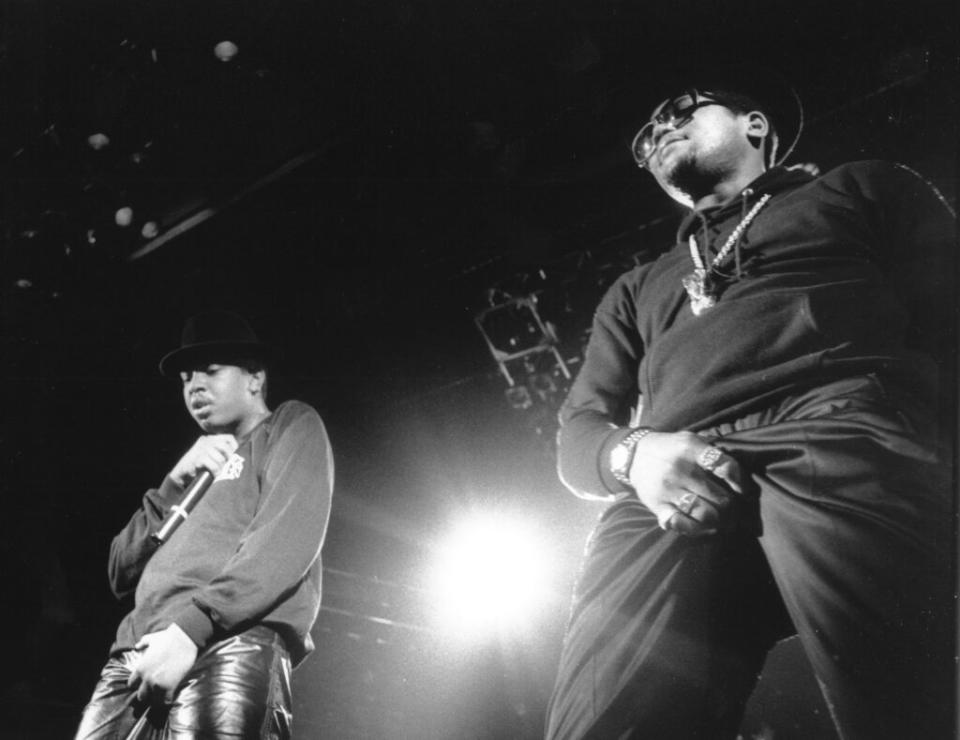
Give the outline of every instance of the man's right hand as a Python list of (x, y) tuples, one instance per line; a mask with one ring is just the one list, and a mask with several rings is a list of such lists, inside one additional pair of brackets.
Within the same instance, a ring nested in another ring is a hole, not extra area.
[(237, 449), (238, 444), (234, 436), (229, 434), (202, 435), (180, 460), (169, 473), (169, 477), (181, 487), (185, 486), (198, 474), (201, 469), (207, 469), (216, 476)]
[(691, 536), (712, 534), (720, 528), (734, 498), (743, 493), (743, 474), (736, 460), (692, 432), (660, 433), (651, 431), (638, 442), (629, 475), (630, 481), (642, 503), (656, 516), (661, 527)]
[(176, 690), (195, 662), (198, 652), (197, 646), (175, 622), (163, 630), (143, 636), (135, 645), (136, 655), (131, 665), (131, 672), (127, 682), (128, 688), (137, 688), (137, 699), (143, 701), (152, 697), (168, 703), (172, 701)]

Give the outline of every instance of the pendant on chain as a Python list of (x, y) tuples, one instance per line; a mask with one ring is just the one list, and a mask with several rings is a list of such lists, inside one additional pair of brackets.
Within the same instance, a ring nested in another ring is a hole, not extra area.
[(699, 316), (706, 310), (716, 305), (716, 297), (707, 287), (706, 282), (707, 270), (696, 268), (693, 273), (683, 278), (682, 283), (689, 297), (692, 311), (695, 316)]

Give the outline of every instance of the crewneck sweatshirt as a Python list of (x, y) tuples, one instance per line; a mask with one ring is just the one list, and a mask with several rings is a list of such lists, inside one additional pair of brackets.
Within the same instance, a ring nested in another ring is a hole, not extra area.
[(134, 593), (134, 609), (121, 621), (111, 653), (132, 648), (143, 635), (177, 624), (200, 648), (260, 623), (278, 631), (285, 640), (295, 666), (314, 648), (309, 632), (320, 607), (322, 563), (320, 554), (329, 518), (334, 473), (331, 449), (322, 420), (310, 406), (295, 400), (283, 403), (238, 443), (238, 448), (189, 516), (163, 545), (158, 547), (150, 538), (184, 496), (184, 490), (169, 478), (144, 495), (142, 505), (112, 543), (109, 565), (110, 584), (118, 598)]

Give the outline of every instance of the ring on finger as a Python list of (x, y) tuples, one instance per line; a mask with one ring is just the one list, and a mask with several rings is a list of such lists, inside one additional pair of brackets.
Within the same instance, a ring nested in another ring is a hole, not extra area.
[(716, 468), (723, 453), (718, 447), (708, 446), (703, 449), (699, 454), (697, 458), (697, 465), (708, 472), (713, 472)]
[(660, 529), (667, 531), (673, 529), (673, 520), (677, 515), (679, 513), (677, 509), (667, 509), (657, 516)]
[(698, 500), (698, 496), (691, 492), (687, 492), (676, 502), (675, 507), (682, 513), (689, 516), (691, 512), (696, 505)]

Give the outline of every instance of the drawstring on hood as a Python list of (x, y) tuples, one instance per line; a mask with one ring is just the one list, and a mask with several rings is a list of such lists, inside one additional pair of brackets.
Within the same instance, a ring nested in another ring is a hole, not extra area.
[[(711, 242), (710, 225), (713, 217), (722, 211), (726, 211), (727, 207), (720, 207), (706, 212), (692, 211), (689, 217), (681, 227), (680, 234), (691, 231), (692, 219), (697, 219), (699, 233), (697, 241), (698, 250), (702, 261), (705, 265), (711, 264)], [(725, 281), (742, 279), (743, 275), (742, 245), (745, 229), (741, 229), (736, 235), (733, 246), (735, 270), (732, 274), (722, 269), (722, 264), (715, 263), (705, 275), (705, 287), (712, 288), (717, 277)], [(748, 187), (739, 194), (740, 206), (740, 214), (738, 223), (743, 224), (747, 217), (749, 212), (751, 200), (755, 194), (754, 188)]]
[[(741, 248), (743, 233), (742, 231), (737, 238), (734, 247), (736, 279), (742, 279), (741, 254)], [(740, 222), (742, 223), (746, 218), (748, 211), (748, 200), (753, 194), (753, 189), (748, 187), (741, 192), (741, 207)]]
[[(716, 241), (710, 237), (710, 223), (718, 221), (717, 215), (728, 210), (725, 206), (704, 212), (692, 211), (691, 216), (697, 220), (698, 243), (702, 244), (701, 255), (705, 263), (709, 263), (711, 251), (715, 254), (717, 250), (711, 250), (711, 244)], [(714, 268), (714, 272), (718, 277), (731, 278), (735, 275), (738, 280), (743, 276), (742, 245), (745, 230), (737, 236), (733, 248), (735, 260), (735, 274), (724, 272), (719, 264)], [(747, 215), (757, 192), (751, 187), (747, 187), (738, 196), (740, 205), (738, 223), (743, 222)], [(691, 232), (689, 220), (681, 228), (681, 236), (686, 232)], [(677, 241), (684, 241), (679, 236)]]
[[(741, 195), (741, 210), (742, 216), (723, 245), (709, 261), (703, 256), (710, 250), (703, 251), (692, 233), (688, 238), (690, 254), (694, 267), (694, 272), (683, 279), (682, 283), (691, 300), (691, 308), (696, 316), (716, 304), (721, 291), (715, 287), (716, 278), (721, 277), (729, 280), (731, 276), (722, 273), (719, 268), (732, 250), (736, 252), (737, 279), (741, 276), (740, 249), (743, 234), (760, 211), (773, 195), (766, 193), (747, 211), (746, 206), (754, 190), (747, 188)], [(706, 233), (707, 220), (702, 213), (696, 213), (701, 223), (701, 230)], [(728, 210), (729, 204), (718, 210)]]

